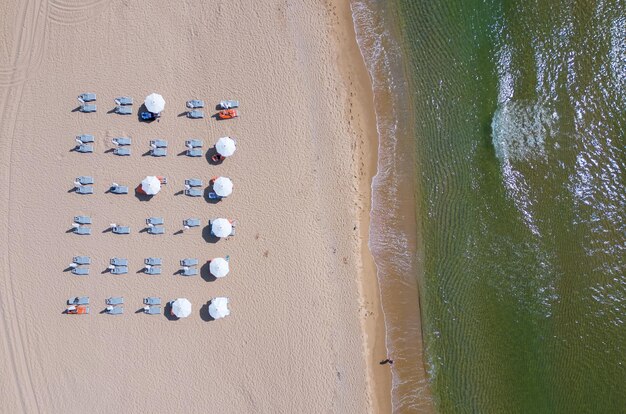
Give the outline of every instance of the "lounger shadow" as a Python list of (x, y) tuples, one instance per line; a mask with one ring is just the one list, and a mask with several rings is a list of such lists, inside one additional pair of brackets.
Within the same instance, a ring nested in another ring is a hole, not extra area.
[(70, 111), (72, 112), (76, 112), (80, 111), (81, 106), (80, 105), (75, 108)]
[(187, 150), (185, 150), (179, 153), (175, 155), (179, 156), (184, 156), (186, 154)]
[(182, 230), (183, 229), (179, 230), (173, 233), (175, 235), (183, 234), (185, 232)]
[(115, 113), (116, 109), (115, 106), (114, 108), (106, 112), (108, 114)]
[(178, 114), (177, 117), (183, 117), (187, 115), (188, 111), (184, 111), (184, 112)]
[(112, 228), (110, 227), (101, 232), (104, 233), (112, 232)]
[(134, 312), (135, 314), (144, 313), (144, 309), (145, 308), (141, 307), (136, 311)]
[(175, 196), (182, 195), (184, 194), (184, 190), (181, 190), (175, 193), (174, 194)]

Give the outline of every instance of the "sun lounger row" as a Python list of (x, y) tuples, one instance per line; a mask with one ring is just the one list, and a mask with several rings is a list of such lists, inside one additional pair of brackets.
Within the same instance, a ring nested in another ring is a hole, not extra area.
[[(87, 226), (91, 223), (91, 218), (87, 216), (75, 216), (72, 225), (71, 231), (76, 234), (81, 235), (91, 235), (91, 228)], [(150, 218), (146, 220), (147, 224), (147, 233), (155, 235), (160, 235), (165, 234), (165, 230), (162, 218)], [(113, 224), (109, 226), (110, 231), (116, 234), (130, 234), (131, 230), (129, 226), (119, 226)], [(185, 230), (194, 227), (199, 227), (201, 223), (200, 219), (195, 218), (183, 219), (183, 229)], [(234, 222), (231, 222), (230, 231), (226, 237), (235, 235), (235, 226)], [(211, 220), (208, 225), (211, 227), (211, 235), (215, 237), (225, 237), (215, 234)], [(152, 221), (154, 221), (161, 224), (152, 224)]]
[[(89, 301), (89, 297), (85, 296), (68, 298), (67, 303), (68, 306), (65, 313), (70, 314), (90, 314)], [(115, 315), (119, 315), (123, 314), (124, 309), (123, 307), (124, 301), (123, 297), (110, 297), (105, 300), (105, 306), (104, 313)], [(161, 299), (158, 297), (147, 297), (143, 299), (143, 304), (142, 309), (144, 313), (152, 315), (161, 314)]]

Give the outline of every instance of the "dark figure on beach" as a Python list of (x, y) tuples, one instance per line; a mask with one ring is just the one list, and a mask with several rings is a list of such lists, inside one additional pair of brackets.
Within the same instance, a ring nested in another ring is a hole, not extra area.
[(378, 364), (383, 365), (388, 364), (393, 365), (394, 361), (390, 359), (386, 359), (382, 361)]

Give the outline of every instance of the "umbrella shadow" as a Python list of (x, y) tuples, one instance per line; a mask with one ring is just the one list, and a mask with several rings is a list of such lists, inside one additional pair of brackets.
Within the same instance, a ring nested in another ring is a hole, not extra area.
[(180, 113), (176, 116), (178, 117), (182, 117), (187, 115), (189, 111), (185, 111)]
[(173, 233), (173, 235), (177, 235), (185, 233), (184, 232), (184, 230), (182, 229), (179, 230)]
[(145, 312), (143, 307), (140, 308), (134, 312), (136, 314), (143, 313)]
[(80, 105), (70, 111), (73, 112), (71, 113), (76, 112), (80, 111), (80, 109), (82, 105)]
[(202, 236), (205, 241), (209, 243), (217, 243), (220, 239), (212, 234), (211, 231), (211, 225), (208, 225), (202, 228)]
[(107, 233), (112, 232), (113, 228), (112, 230), (112, 227), (110, 227), (106, 228), (103, 232), (102, 230), (102, 233)]
[(207, 261), (201, 266), (200, 271), (201, 278), (207, 282), (213, 282), (217, 280), (217, 279), (210, 271), (210, 261)]
[(186, 155), (187, 151), (188, 150), (185, 150), (181, 152), (175, 155), (179, 156), (183, 156)]
[(201, 319), (206, 322), (214, 321), (214, 318), (210, 315), (209, 311), (209, 307), (210, 302), (205, 303), (201, 306), (199, 313)]
[(114, 152), (116, 148), (110, 148), (106, 150), (105, 149), (104, 153), (110, 153)]
[(223, 163), (224, 159), (224, 158), (220, 157), (215, 147), (211, 147), (206, 153), (205, 157), (208, 163), (212, 165), (219, 165)]
[(153, 195), (143, 194), (137, 191), (137, 189), (135, 189), (135, 197), (140, 201), (148, 201), (152, 199), (153, 197)]
[(75, 186), (73, 187), (66, 192), (68, 193), (72, 193), (77, 192), (77, 187)]
[(206, 202), (212, 204), (216, 204), (220, 202), (222, 198), (223, 197), (216, 196), (215, 198), (211, 198), (209, 194), (215, 194), (213, 190), (213, 188), (211, 184), (210, 186), (206, 187), (204, 191), (204, 198)]
[(116, 112), (116, 108), (114, 106), (114, 108), (106, 112), (107, 114), (111, 114)]
[(163, 313), (166, 319), (167, 319), (170, 321), (175, 321), (180, 319), (171, 313), (172, 307), (172, 306), (171, 302), (167, 302), (164, 307), (164, 313)]

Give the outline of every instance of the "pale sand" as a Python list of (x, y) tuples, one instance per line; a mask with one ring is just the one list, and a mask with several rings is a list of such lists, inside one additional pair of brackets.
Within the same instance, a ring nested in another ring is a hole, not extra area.
[[(367, 234), (368, 188), (371, 158), (367, 156), (372, 123), (371, 97), (353, 36), (347, 3), (335, 6), (317, 1), (170, 2), (48, 0), (2, 4), (0, 92), (2, 235), (0, 295), (3, 330), (0, 357), (1, 412), (146, 412), (202, 412), (360, 413), (388, 410), (388, 370), (375, 365), (384, 347), (373, 333), (382, 331), (375, 277), (362, 237)], [(135, 98), (134, 113), (147, 93), (160, 92), (168, 102), (161, 123), (138, 123), (137, 118), (108, 114), (115, 96), (129, 94)], [(231, 176), (235, 184), (234, 195), (216, 205), (177, 194), (187, 177), (209, 178), (215, 175)], [(224, 97), (242, 100), (241, 118), (233, 121), (193, 120), (178, 116), (189, 98), (204, 98), (211, 106)], [(183, 140), (193, 137), (204, 139), (205, 150), (221, 135), (235, 136), (239, 151), (220, 166), (175, 154), (184, 150)], [(194, 257), (204, 260), (230, 254), (232, 271), (226, 279), (208, 282), (205, 278), (174, 276), (179, 258)], [(238, 219), (237, 235), (230, 240), (207, 244), (198, 228), (176, 236), (184, 217), (208, 219), (221, 216)], [(195, 306), (191, 317), (177, 321), (135, 313), (147, 295), (160, 296), (164, 301), (187, 296)], [(112, 181), (133, 187), (147, 174), (167, 175), (170, 183), (150, 202), (141, 202), (133, 195), (117, 196), (103, 193)], [(201, 307), (213, 296), (229, 296), (232, 315), (224, 320), (206, 322)], [(62, 315), (67, 297), (90, 295), (92, 315)], [(89, 277), (78, 277), (62, 271), (76, 254), (90, 255), (93, 261)], [(94, 235), (82, 237), (65, 232), (76, 214), (92, 215)], [(124, 158), (105, 153), (115, 135), (131, 135), (133, 156)], [(97, 114), (72, 113), (78, 92), (97, 92)], [(77, 175), (94, 175), (96, 195), (82, 196), (68, 192)], [(168, 234), (158, 237), (139, 232), (147, 216), (164, 216)], [(95, 154), (69, 153), (79, 132), (96, 135)], [(106, 296), (123, 295), (126, 303), (124, 316), (100, 315)], [(142, 157), (151, 138), (166, 138), (170, 145), (167, 158)], [(114, 255), (130, 259), (130, 275), (100, 274)], [(164, 258), (163, 276), (148, 276), (137, 272), (148, 255)], [(131, 236), (118, 236), (102, 232), (112, 222), (133, 227)]]

